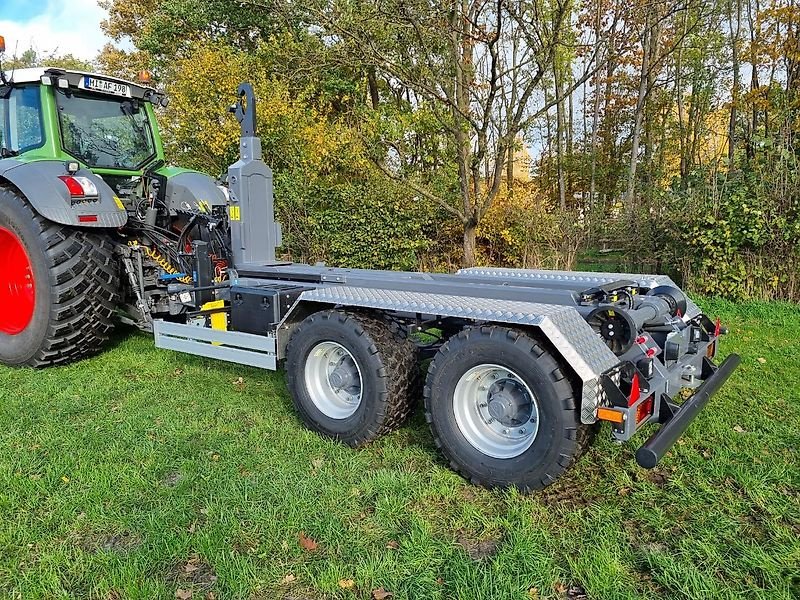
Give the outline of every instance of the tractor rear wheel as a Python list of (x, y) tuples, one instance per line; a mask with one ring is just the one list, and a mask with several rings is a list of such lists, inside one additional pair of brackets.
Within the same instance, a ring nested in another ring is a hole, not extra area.
[(119, 297), (117, 265), (110, 240), (101, 235), (56, 224), (40, 216), (22, 196), (12, 189), (0, 187), (0, 365), (42, 367), (76, 361), (99, 350), (113, 329), (113, 314)]

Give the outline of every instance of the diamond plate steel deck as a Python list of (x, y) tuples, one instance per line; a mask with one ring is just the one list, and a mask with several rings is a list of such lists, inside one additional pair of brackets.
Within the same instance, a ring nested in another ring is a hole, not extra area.
[[(620, 273), (588, 272), (544, 270), (476, 267), (460, 270), (455, 274), (513, 279), (533, 279), (543, 281), (558, 281), (573, 282), (591, 287), (622, 280), (631, 280), (646, 288), (652, 288), (662, 285), (678, 287), (670, 277), (663, 275)], [(685, 320), (693, 318), (701, 312), (698, 306), (687, 297), (687, 310), (684, 316)]]
[(339, 286), (329, 286), (303, 292), (299, 300), (351, 307), (361, 307), (392, 311), (472, 319), (478, 321), (535, 326), (539, 328), (582, 380), (583, 384), (581, 419), (587, 423), (594, 422), (594, 413), (600, 397), (599, 375), (619, 363), (617, 357), (612, 353), (575, 309), (570, 307), (529, 302), (501, 300), (428, 293)]

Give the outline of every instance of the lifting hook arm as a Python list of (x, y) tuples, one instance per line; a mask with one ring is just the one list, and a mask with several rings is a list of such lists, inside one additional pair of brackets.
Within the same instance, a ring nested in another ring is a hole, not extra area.
[(238, 86), (237, 93), (238, 98), (237, 102), (230, 107), (230, 112), (235, 115), (241, 127), (241, 137), (254, 137), (256, 134), (256, 100), (252, 85), (247, 82), (243, 82)]

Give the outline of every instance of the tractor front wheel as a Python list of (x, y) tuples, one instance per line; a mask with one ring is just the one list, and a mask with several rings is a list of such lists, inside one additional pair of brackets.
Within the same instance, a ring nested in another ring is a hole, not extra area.
[(104, 236), (56, 224), (40, 216), (22, 196), (12, 189), (0, 187), (0, 365), (43, 367), (78, 360), (99, 350), (113, 328), (113, 315), (119, 296), (117, 267), (111, 242)]

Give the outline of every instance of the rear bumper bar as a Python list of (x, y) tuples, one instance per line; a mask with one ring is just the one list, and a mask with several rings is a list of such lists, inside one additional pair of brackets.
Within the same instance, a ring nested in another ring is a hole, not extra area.
[(636, 452), (636, 461), (641, 467), (649, 469), (654, 468), (667, 451), (671, 448), (711, 398), (727, 380), (741, 362), (739, 355), (734, 354), (727, 357), (704, 381), (692, 396), (686, 402), (679, 406), (670, 402), (667, 396), (663, 396), (659, 415), (662, 425)]

